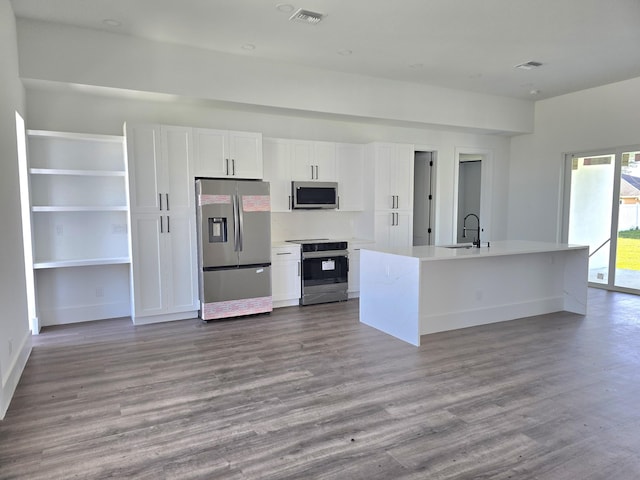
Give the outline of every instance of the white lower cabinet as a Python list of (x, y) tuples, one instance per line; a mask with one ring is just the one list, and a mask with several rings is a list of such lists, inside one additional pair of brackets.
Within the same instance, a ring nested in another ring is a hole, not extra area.
[(195, 224), (188, 216), (143, 214), (133, 216), (132, 221), (133, 294), (134, 304), (133, 318), (136, 324), (182, 318), (192, 318), (198, 307), (198, 298), (196, 277)]
[(293, 245), (291, 246), (278, 246), (272, 248), (272, 296), (274, 308), (293, 305), (298, 305), (301, 293), (301, 284), (300, 245)]
[(360, 285), (360, 250), (363, 248), (373, 247), (376, 242), (360, 242), (350, 241), (348, 250), (349, 260), (348, 289), (349, 298), (355, 298), (359, 297)]

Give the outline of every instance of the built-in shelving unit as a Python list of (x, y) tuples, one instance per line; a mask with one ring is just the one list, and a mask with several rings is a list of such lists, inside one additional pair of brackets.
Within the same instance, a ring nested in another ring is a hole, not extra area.
[(33, 237), (34, 269), (36, 273), (37, 306), (41, 325), (68, 323), (130, 315), (129, 276), (130, 253), (129, 242), (127, 174), (123, 137), (33, 130), (28, 132), (28, 146)]

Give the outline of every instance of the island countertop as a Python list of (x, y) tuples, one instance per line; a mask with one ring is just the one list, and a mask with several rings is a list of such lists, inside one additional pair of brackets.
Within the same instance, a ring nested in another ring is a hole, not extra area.
[(414, 258), (425, 261), (449, 260), (511, 255), (519, 255), (533, 253), (556, 252), (589, 248), (587, 246), (561, 243), (514, 240), (490, 242), (490, 247), (484, 242), (480, 248), (465, 244), (469, 246), (453, 248), (447, 245), (439, 246), (418, 246), (396, 249), (387, 249), (369, 248), (368, 250)]
[(447, 248), (443, 246), (422, 246), (391, 250), (362, 248), (360, 259), (360, 321), (419, 347), (422, 335), (560, 311), (566, 311), (584, 315), (586, 311), (588, 278), (588, 246), (528, 241), (495, 241), (488, 246), (465, 248)]

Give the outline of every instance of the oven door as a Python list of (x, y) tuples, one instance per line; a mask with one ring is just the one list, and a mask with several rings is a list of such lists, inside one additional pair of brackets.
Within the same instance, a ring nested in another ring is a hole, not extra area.
[(333, 256), (328, 252), (304, 252), (302, 260), (302, 282), (303, 288), (324, 285), (340, 284), (342, 283), (346, 284), (348, 280), (348, 256), (342, 252)]

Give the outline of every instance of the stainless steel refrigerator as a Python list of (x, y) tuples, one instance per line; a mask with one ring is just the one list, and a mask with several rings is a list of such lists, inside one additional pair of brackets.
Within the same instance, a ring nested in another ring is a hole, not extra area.
[(258, 181), (244, 181), (209, 179), (196, 179), (200, 305), (200, 319), (211, 320), (261, 313), (272, 312), (271, 278), (270, 183)]

